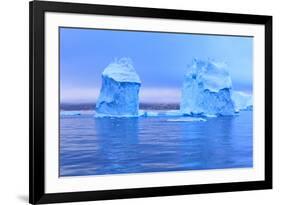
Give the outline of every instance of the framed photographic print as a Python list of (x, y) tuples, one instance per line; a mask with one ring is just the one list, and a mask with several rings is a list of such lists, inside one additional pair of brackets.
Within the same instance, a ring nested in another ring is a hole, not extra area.
[(272, 16), (145, 8), (68, 3), (32, 1), (30, 5), (30, 203), (34, 204), (173, 195), (265, 189), (272, 189)]

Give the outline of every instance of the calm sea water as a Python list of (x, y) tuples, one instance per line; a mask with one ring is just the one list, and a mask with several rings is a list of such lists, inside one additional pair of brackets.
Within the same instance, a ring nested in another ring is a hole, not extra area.
[(178, 117), (151, 117), (129, 118), (96, 118), (91, 114), (86, 114), (71, 116), (61, 116), (60, 125), (60, 176), (71, 176), (94, 175), (149, 172), (214, 169), (253, 167), (252, 132), (252, 111), (243, 111), (237, 116), (228, 117), (208, 118), (207, 121), (199, 121), (191, 122), (183, 121)]

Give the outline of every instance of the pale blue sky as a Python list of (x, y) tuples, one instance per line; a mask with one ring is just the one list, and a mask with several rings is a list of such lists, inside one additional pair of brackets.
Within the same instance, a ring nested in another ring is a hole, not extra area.
[(209, 58), (227, 63), (232, 79), (234, 89), (252, 93), (253, 37), (220, 36), (210, 35), (179, 34), (171, 33), (147, 32), (117, 31), (108, 30), (82, 29), (60, 28), (60, 68), (61, 98), (62, 102), (94, 102), (98, 96), (101, 83), (101, 74), (105, 67), (114, 60), (114, 58), (128, 57), (133, 60), (134, 66), (141, 79), (142, 83), (140, 94), (140, 98), (141, 102), (179, 102), (180, 98), (180, 91), (182, 84), (184, 75), (187, 69), (187, 65), (191, 63), (193, 58), (205, 60)]

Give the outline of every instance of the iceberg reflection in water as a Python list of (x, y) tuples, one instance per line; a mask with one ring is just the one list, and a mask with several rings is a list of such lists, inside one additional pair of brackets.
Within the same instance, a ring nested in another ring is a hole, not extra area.
[(156, 172), (213, 169), (253, 167), (252, 132), (252, 111), (242, 111), (236, 116), (228, 116), (213, 118), (209, 118), (206, 120), (185, 120), (179, 117), (169, 117), (165, 116), (155, 117), (123, 118), (94, 118), (93, 114), (69, 115), (61, 115), (60, 122), (60, 176), (75, 176), (130, 173)]

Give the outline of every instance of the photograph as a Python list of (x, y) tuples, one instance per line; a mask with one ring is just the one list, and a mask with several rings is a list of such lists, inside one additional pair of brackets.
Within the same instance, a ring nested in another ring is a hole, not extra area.
[(133, 174), (163, 172), (174, 172), (222, 169), (236, 169), (253, 168), (253, 36), (231, 35), (221, 35), (209, 33), (189, 33), (154, 31), (67, 27), (59, 27), (59, 151), (59, 177), (68, 177), (100, 175)]
[(66, 2), (32, 1), (29, 5), (29, 141), (29, 203), (34, 204), (57, 203), (183, 195), (273, 189), (272, 117), (272, 16), (268, 15), (222, 11), (177, 9), (157, 7), (144, 7)]

